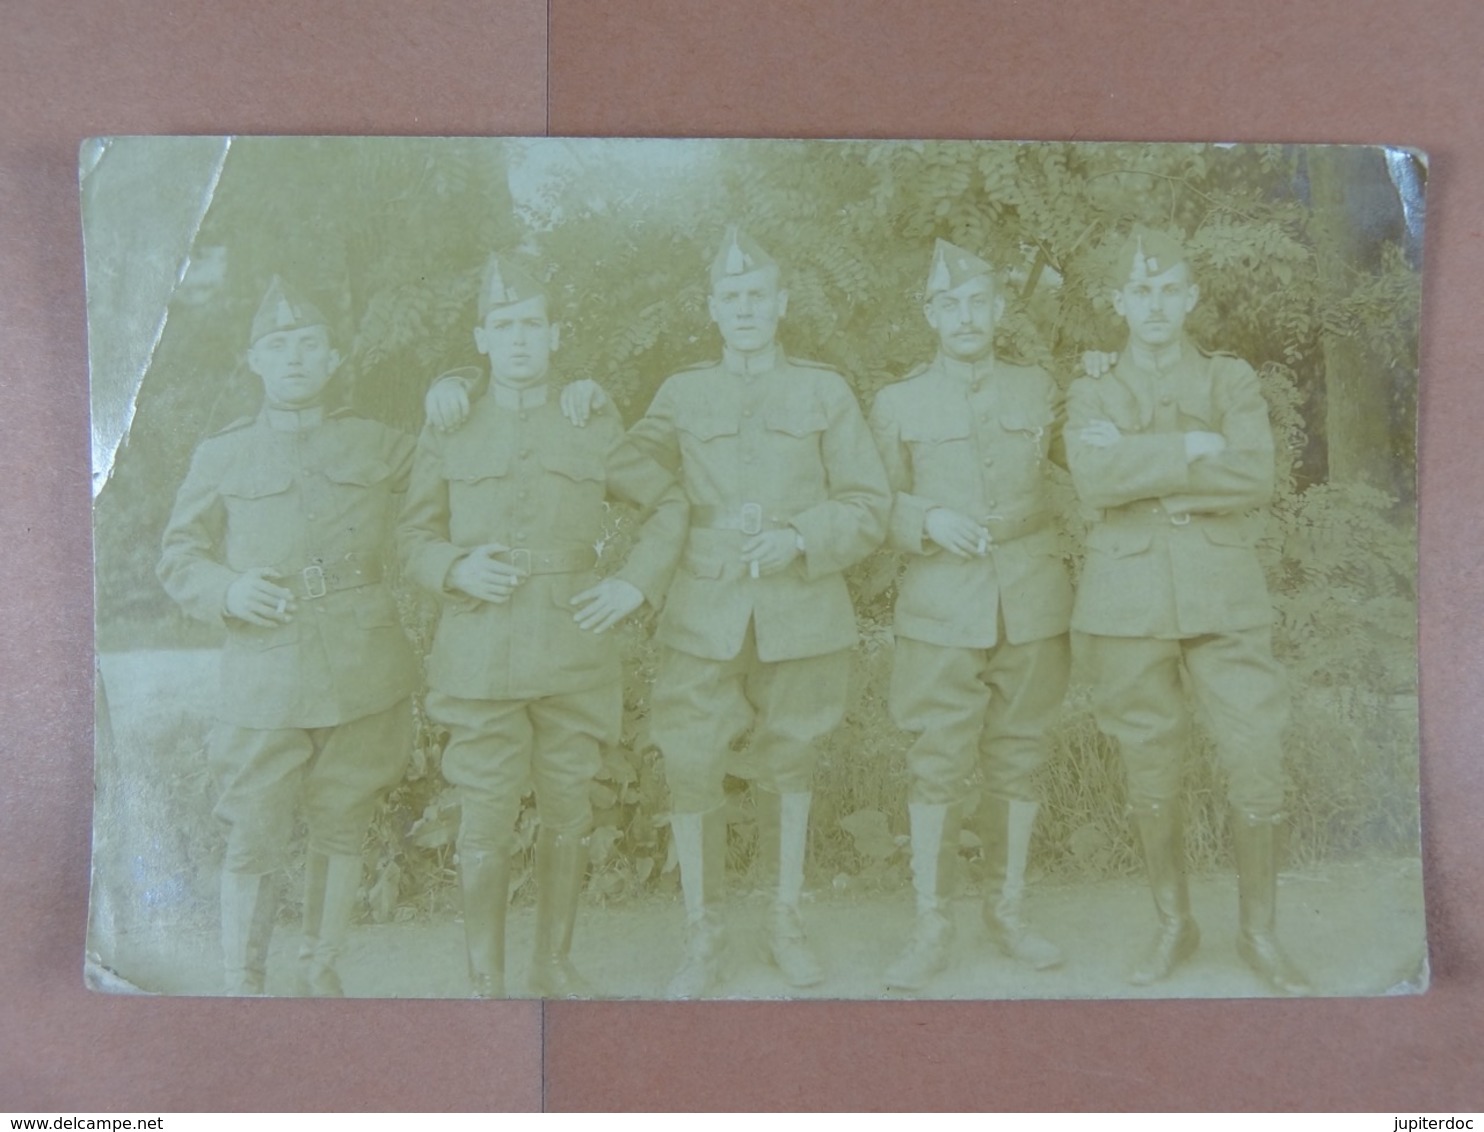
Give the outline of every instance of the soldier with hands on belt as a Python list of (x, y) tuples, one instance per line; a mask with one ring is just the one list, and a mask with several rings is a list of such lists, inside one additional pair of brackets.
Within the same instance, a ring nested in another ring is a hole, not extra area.
[(1161, 981), (1196, 951), (1200, 935), (1189, 909), (1179, 797), (1191, 717), (1186, 686), (1208, 722), (1227, 777), (1239, 881), (1239, 951), (1247, 964), (1279, 993), (1309, 993), (1309, 984), (1284, 953), (1276, 937), (1276, 840), (1285, 802), (1281, 740), (1287, 717), (1286, 679), (1271, 650), (1272, 607), (1255, 547), (1262, 509), (1274, 488), (1274, 445), (1266, 406), (1253, 367), (1232, 355), (1203, 353), (1182, 330), (1200, 295), (1184, 247), (1165, 233), (1137, 228), (1122, 247), (1111, 282), (1113, 306), (1128, 326), (1128, 344), (1108, 375), (1074, 382), (1069, 394), (1067, 444), (1070, 467), (1081, 501), (1096, 510), (1073, 616), (1074, 648), (1094, 685), (1094, 708), (1101, 728), (1119, 741), (1127, 776), (1130, 810), (1142, 847), (1158, 920), (1156, 937), (1129, 977), (1137, 985)]
[(776, 261), (733, 226), (710, 267), (709, 313), (724, 339), (723, 358), (670, 376), (629, 435), (668, 466), (677, 467), (692, 509), (689, 538), (658, 628), (663, 653), (654, 691), (652, 731), (665, 761), (687, 918), (685, 957), (669, 989), (678, 998), (712, 991), (721, 976), (725, 937), (719, 905), (726, 847), (723, 782), (728, 749), (749, 728), (761, 779), (756, 784), (763, 857), (778, 860), (776, 894), (768, 917), (767, 952), (795, 987), (820, 983), (825, 974), (805, 935), (800, 909), (817, 741), (840, 723), (845, 713), (851, 647), (857, 642), (855, 615), (842, 572), (881, 543), (889, 500), (884, 474), (854, 394), (841, 375), (826, 367), (785, 357), (776, 338), (789, 301)]
[(886, 973), (889, 986), (918, 990), (947, 965), (953, 928), (943, 891), (945, 866), (956, 852), (957, 832), (951, 819), (977, 763), (985, 787), (978, 808), (987, 872), (982, 916), (994, 943), (1008, 956), (1038, 969), (1060, 964), (1061, 951), (1026, 925), (1021, 912), (1027, 857), (1039, 803), (1033, 778), (1047, 757), (1045, 733), (1065, 694), (1071, 661), (1067, 633), (1073, 597), (1046, 494), (1046, 472), (1054, 447), (1060, 460), (1060, 392), (1045, 371), (998, 360), (993, 349), (994, 328), (1005, 307), (990, 263), (941, 239), (936, 245), (924, 293), (923, 313), (939, 339), (937, 357), (877, 395), (870, 421), (894, 494), (888, 543), (909, 556), (895, 608), (895, 653), (888, 705), (897, 724), (917, 737), (909, 750), (911, 859), (918, 914), (908, 946)]
[(335, 963), (346, 939), (360, 884), (362, 843), (379, 798), (401, 778), (410, 755), (414, 728), (409, 699), (418, 671), (382, 573), (394, 521), (394, 497), (406, 489), (414, 442), (403, 433), (330, 407), (328, 393), (340, 361), (324, 316), (275, 277), (252, 322), (247, 365), (264, 383), (264, 406), (256, 416), (237, 421), (198, 446), (167, 526), (158, 573), (167, 591), (192, 617), (225, 627), (219, 721), (211, 735), (208, 758), (222, 788), (215, 812), (228, 828), (221, 882), (222, 945), (228, 994), (263, 994), (269, 937), (277, 911), (273, 880), (292, 832), (296, 800), (302, 800), (308, 831), (303, 944), (296, 987), (299, 994), (342, 995)]
[[(551, 387), (550, 357), (560, 341), (544, 288), (513, 259), (495, 255), (484, 268), (474, 340), (489, 362), (489, 390), (474, 403), (462, 428), (446, 433), (430, 422), (420, 439), (398, 536), (410, 575), (442, 600), (442, 611), (428, 665), (428, 714), (451, 731), (442, 772), (459, 789), (462, 809), (458, 848), (470, 977), (475, 994), (493, 998), (505, 994), (505, 932), (514, 831), (528, 777), (534, 780), (540, 825), (536, 849), (537, 927), (530, 990), (546, 997), (584, 996), (593, 993), (569, 958), (587, 857), (591, 785), (600, 768), (600, 746), (619, 740), (622, 714), (622, 682), (617, 640), (606, 632), (647, 601), (658, 608), (684, 543), (688, 507), (674, 477), (626, 440), (617, 412), (610, 405), (580, 429), (564, 420)], [(608, 497), (624, 499), (650, 511), (625, 566), (602, 580), (594, 574)], [(467, 397), (471, 380), (456, 374), (433, 387)]]

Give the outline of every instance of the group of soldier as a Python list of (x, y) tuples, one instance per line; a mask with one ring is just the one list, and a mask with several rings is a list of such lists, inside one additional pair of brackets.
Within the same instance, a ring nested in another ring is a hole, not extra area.
[[(528, 782), (537, 796), (536, 937), (528, 991), (553, 998), (593, 994), (570, 958), (602, 746), (620, 741), (622, 682), (614, 625), (648, 603), (662, 654), (649, 703), (651, 734), (663, 757), (686, 919), (684, 954), (668, 994), (692, 998), (725, 989), (725, 765), (732, 745), (750, 730), (761, 850), (776, 882), (765, 931), (767, 953), (790, 986), (812, 987), (827, 975), (800, 915), (817, 743), (843, 721), (856, 620), (843, 572), (884, 542), (908, 560), (897, 594), (890, 713), (906, 733), (915, 922), (883, 985), (921, 991), (948, 965), (954, 927), (944, 893), (961, 802), (976, 771), (984, 788), (977, 815), (986, 865), (983, 918), (991, 943), (1013, 961), (1041, 970), (1062, 963), (1062, 951), (1028, 924), (1022, 902), (1048, 728), (1064, 697), (1074, 651), (1093, 684), (1096, 719), (1122, 747), (1129, 803), (1154, 899), (1157, 931), (1129, 977), (1140, 985), (1164, 979), (1199, 946), (1187, 890), (1178, 797), (1193, 701), (1208, 720), (1228, 779), (1239, 880), (1239, 954), (1276, 992), (1309, 990), (1276, 941), (1276, 836), (1283, 808), (1284, 680), (1269, 647), (1271, 608), (1253, 541), (1274, 477), (1273, 439), (1255, 373), (1244, 361), (1198, 350), (1182, 329), (1200, 294), (1182, 245), (1164, 232), (1131, 232), (1107, 285), (1129, 341), (1062, 394), (1045, 371), (996, 358), (992, 341), (1005, 302), (990, 263), (940, 239), (932, 253), (921, 309), (939, 345), (935, 358), (878, 394), (868, 420), (838, 372), (784, 356), (777, 335), (789, 301), (779, 263), (734, 227), (711, 265), (709, 311), (723, 342), (722, 359), (672, 375), (627, 433), (601, 387), (587, 380), (556, 388), (551, 363), (560, 333), (546, 288), (516, 259), (494, 255), (484, 268), (473, 340), (489, 365), (443, 375), (429, 390), (420, 441), (332, 406), (339, 356), (323, 313), (276, 278), (253, 321), (246, 362), (264, 385), (263, 409), (200, 444), (166, 530), (160, 579), (191, 615), (226, 626), (221, 717), (209, 744), (227, 836), (220, 894), (227, 992), (262, 994), (278, 870), (300, 802), (309, 833), (298, 993), (340, 995), (337, 968), (361, 882), (361, 846), (376, 805), (405, 772), (420, 674), (386, 581), (393, 547), (408, 577), (438, 598), (442, 612), (426, 667), (426, 714), (450, 734), (441, 769), (461, 798), (457, 854), (472, 994), (502, 996), (514, 831)], [(1082, 501), (1096, 512), (1074, 598), (1047, 492), (1050, 463), (1067, 465)], [(636, 504), (644, 518), (625, 562), (602, 578), (595, 571), (609, 498)]]

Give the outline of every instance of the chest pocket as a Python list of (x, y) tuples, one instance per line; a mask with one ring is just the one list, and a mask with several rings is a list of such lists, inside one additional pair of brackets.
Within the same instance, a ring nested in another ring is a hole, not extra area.
[(367, 488), (373, 487), (384, 482), (390, 475), (391, 469), (387, 463), (378, 459), (361, 459), (345, 461), (327, 466), (324, 475), (332, 482), (340, 485)]
[(723, 414), (712, 412), (704, 412), (687, 416), (683, 419), (677, 421), (677, 427), (697, 441), (706, 442), (727, 436), (736, 436), (739, 432), (740, 422), (735, 415)]
[(1043, 406), (1031, 407), (1011, 406), (1002, 411), (998, 417), (1000, 428), (1007, 434), (1030, 441), (1043, 453), (1048, 449), (1050, 441), (1050, 429), (1054, 419), (1049, 409)]
[(503, 477), (509, 473), (511, 465), (511, 452), (507, 446), (487, 446), (460, 448), (445, 453), (443, 461), (443, 475), (445, 479), (457, 482), (472, 483), (487, 479)]
[(769, 408), (764, 415), (765, 426), (769, 431), (800, 439), (808, 438), (825, 431), (828, 422), (823, 411), (813, 406), (777, 405)]
[(223, 495), (245, 500), (255, 500), (267, 498), (287, 492), (293, 485), (293, 475), (287, 467), (261, 466), (245, 466), (233, 470), (223, 481), (221, 489)]
[(1189, 383), (1179, 391), (1178, 406), (1183, 424), (1187, 427), (1194, 425), (1206, 430), (1219, 431), (1219, 414), (1213, 403), (1212, 391), (1209, 381), (1203, 380), (1199, 384)]
[(920, 448), (929, 453), (940, 446), (969, 440), (971, 433), (967, 417), (960, 417), (936, 420), (904, 422), (901, 428), (901, 439), (916, 450)]
[(544, 449), (540, 456), (542, 467), (573, 481), (601, 482), (606, 479), (604, 463), (594, 452), (562, 446)]

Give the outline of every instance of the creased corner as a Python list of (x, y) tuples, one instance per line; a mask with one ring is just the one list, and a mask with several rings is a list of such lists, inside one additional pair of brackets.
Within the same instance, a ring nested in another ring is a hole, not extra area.
[(213, 201), (230, 149), (230, 137), (136, 138), (91, 138), (80, 146), (79, 163), (89, 323), (89, 356), (91, 383), (93, 494), (95, 498), (113, 475), (118, 454), (132, 426), (139, 390), (163, 335), (172, 296), (190, 268), (192, 248)]
[(86, 955), (84, 969), (84, 982), (88, 989), (97, 992), (113, 994), (142, 995), (150, 995), (154, 993), (136, 985), (103, 963), (95, 953), (90, 952)]
[(1420, 248), (1425, 220), (1425, 185), (1429, 167), (1426, 151), (1410, 147), (1387, 146), (1384, 151), (1389, 176), (1398, 193), (1409, 241)]

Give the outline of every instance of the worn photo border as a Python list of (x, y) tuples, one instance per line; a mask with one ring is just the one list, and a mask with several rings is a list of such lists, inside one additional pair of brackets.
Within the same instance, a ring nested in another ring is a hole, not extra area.
[[(175, 19), (166, 3), (140, 4), (126, 18), (101, 1), (57, 7), (27, 0), (4, 51), (3, 312), (13, 377), (0, 394), (7, 439), (0, 459), (16, 494), (6, 513), (5, 685), (11, 730), (0, 813), (11, 840), (0, 874), (7, 914), (0, 935), (0, 1048), (11, 1067), (0, 1087), (0, 1105), (31, 1109), (779, 1107), (1478, 1109), (1484, 1102), (1475, 1062), (1484, 1011), (1481, 766), (1475, 752), (1484, 656), (1472, 615), (1484, 594), (1475, 430), (1484, 413), (1477, 359), (1484, 349), (1484, 123), (1477, 117), (1484, 13), (1466, 0), (1365, 8), (1336, 2), (1208, 4), (1167, 22), (1108, 2), (1078, 7), (977, 4), (890, 5), (755, 5), (746, 13), (690, 12), (680, 3), (507, 4), (529, 23), (493, 67), (489, 37), (456, 4), (386, 5), (355, 20), (279, 5)], [(537, 133), (1109, 138), (1398, 142), (1432, 154), (1421, 404), (1423, 755), (1424, 842), (1434, 986), (1420, 999), (1356, 1002), (555, 1006), (539, 1012), (484, 1004), (159, 1002), (87, 995), (79, 973), (86, 909), (92, 704), (85, 329), (75, 186), (76, 143), (88, 135), (136, 132)], [(356, 1065), (353, 1080), (322, 1072), (325, 1049)]]

